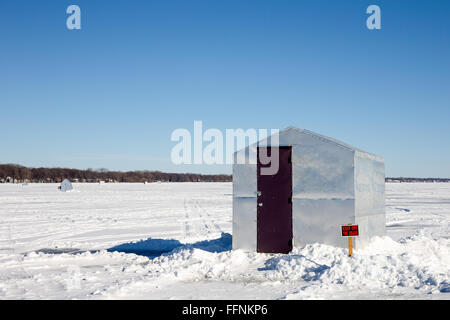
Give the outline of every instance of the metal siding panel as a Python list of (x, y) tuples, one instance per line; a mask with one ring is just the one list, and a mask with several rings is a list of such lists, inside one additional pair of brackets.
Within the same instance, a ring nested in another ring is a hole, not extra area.
[(378, 160), (371, 157), (367, 157), (365, 154), (356, 152), (355, 157), (355, 210), (356, 220), (360, 226), (360, 235), (356, 241), (358, 248), (362, 248), (367, 245), (373, 236), (382, 236), (386, 235), (385, 199), (385, 173), (384, 162)]
[(257, 189), (257, 164), (233, 164), (233, 197), (255, 197)]
[(233, 208), (232, 241), (232, 249), (240, 249), (248, 251), (256, 251), (257, 247), (257, 198), (255, 197), (247, 198), (233, 197)]
[(347, 239), (341, 236), (341, 226), (354, 222), (354, 200), (322, 200), (300, 199), (293, 199), (293, 228), (294, 246), (298, 247), (307, 244), (317, 242), (342, 247), (347, 247)]
[(355, 154), (355, 195), (356, 201), (355, 212), (356, 216), (367, 216), (381, 214), (385, 215), (385, 182), (384, 163), (370, 159), (371, 158), (362, 157), (361, 154)]
[(359, 227), (359, 235), (356, 239), (355, 243), (355, 247), (360, 249), (363, 248), (370, 243), (371, 239), (375, 236), (386, 236), (385, 215), (379, 214), (378, 215), (364, 216), (356, 217), (356, 223)]
[(370, 234), (370, 225), (369, 221), (368, 216), (365, 216), (361, 217), (356, 217), (355, 222), (358, 226), (359, 231), (359, 235), (358, 237), (354, 237), (354, 245), (355, 249), (359, 249), (365, 247), (369, 242), (371, 237)]
[(350, 199), (354, 199), (354, 153), (351, 151), (332, 144), (320, 141), (311, 137), (309, 142), (302, 145), (294, 145), (292, 158), (293, 166), (293, 197), (299, 199), (339, 199), (343, 200)]

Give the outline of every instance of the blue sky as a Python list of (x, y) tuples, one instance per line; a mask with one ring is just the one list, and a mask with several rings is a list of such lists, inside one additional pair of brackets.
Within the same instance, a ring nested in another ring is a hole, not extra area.
[[(347, 1), (253, 0), (63, 1), (37, 1), (1, 0), (0, 5), (0, 163), (17, 163), (29, 166), (96, 168), (123, 170), (145, 169), (178, 172), (231, 173), (230, 166), (184, 165), (178, 166), (171, 163), (170, 152), (175, 143), (170, 140), (171, 132), (179, 127), (193, 130), (193, 120), (202, 120), (204, 128), (280, 128), (293, 125), (327, 135), (384, 157), (387, 176), (450, 177), (450, 1)], [(381, 7), (381, 30), (367, 30), (365, 9), (373, 3)], [(66, 8), (74, 3), (81, 8), (81, 30), (68, 30)]]

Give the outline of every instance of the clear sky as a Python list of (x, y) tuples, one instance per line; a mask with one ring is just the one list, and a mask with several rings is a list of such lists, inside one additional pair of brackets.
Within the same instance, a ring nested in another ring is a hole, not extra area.
[[(118, 1), (112, 0), (31, 1), (0, 0), (0, 163), (17, 163), (29, 166), (92, 168), (123, 170), (145, 169), (178, 172), (231, 173), (230, 166), (186, 165), (178, 166), (170, 162), (170, 152), (175, 143), (170, 140), (171, 132), (179, 127), (193, 130), (193, 120), (202, 120), (204, 128), (282, 128), (292, 125), (330, 136), (386, 158), (386, 176), (450, 177), (450, 1), (401, 1), (199, 0)], [(81, 30), (68, 30), (66, 7), (76, 3), (81, 9)], [(381, 8), (381, 30), (368, 30), (366, 8), (374, 3)]]

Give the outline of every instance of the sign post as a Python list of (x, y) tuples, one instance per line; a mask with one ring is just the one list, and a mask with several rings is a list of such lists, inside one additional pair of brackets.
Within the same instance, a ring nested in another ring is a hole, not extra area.
[(353, 236), (358, 236), (359, 234), (358, 225), (356, 225), (348, 224), (350, 225), (342, 226), (342, 236), (347, 237), (348, 237), (349, 255), (350, 256), (352, 256), (353, 246)]
[(349, 254), (349, 256), (352, 256), (353, 244), (352, 237), (348, 237)]

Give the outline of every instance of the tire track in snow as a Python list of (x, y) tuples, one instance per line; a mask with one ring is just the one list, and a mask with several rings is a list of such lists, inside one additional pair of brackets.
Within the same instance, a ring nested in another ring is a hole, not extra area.
[[(202, 212), (201, 215), (203, 218), (205, 213), (207, 217), (208, 218), (206, 219), (210, 221), (209, 225), (214, 227), (215, 230), (220, 233), (222, 230), (219, 226), (215, 221), (211, 214), (201, 206), (199, 200), (195, 200), (195, 202), (194, 204), (197, 209), (200, 212)], [(203, 220), (206, 226), (207, 223), (204, 218)], [(212, 228), (207, 228), (210, 229), (214, 229)]]
[(201, 204), (200, 200), (196, 199), (189, 199), (185, 198), (183, 205), (184, 209), (184, 213), (183, 226), (182, 224), (184, 238), (188, 241), (192, 238), (206, 238), (214, 234), (218, 233), (222, 233), (222, 229), (220, 227), (216, 222), (214, 218)]
[(194, 199), (192, 199), (192, 205), (191, 203), (192, 212), (194, 212), (196, 217), (195, 218), (198, 234), (200, 237), (200, 235), (204, 237), (208, 236), (211, 232), (210, 231), (210, 227), (205, 219), (204, 215), (202, 213), (197, 204), (198, 200)]
[(186, 238), (190, 237), (191, 233), (190, 231), (189, 220), (189, 210), (187, 206), (186, 199), (184, 199), (184, 210), (185, 214), (184, 227), (184, 238)]
[(213, 221), (212, 217), (200, 204), (198, 200), (194, 199), (184, 199), (184, 211), (185, 213), (183, 229), (184, 228), (184, 239), (194, 238), (199, 239), (206, 238), (212, 234), (218, 232), (220, 233), (221, 231), (220, 227)]

